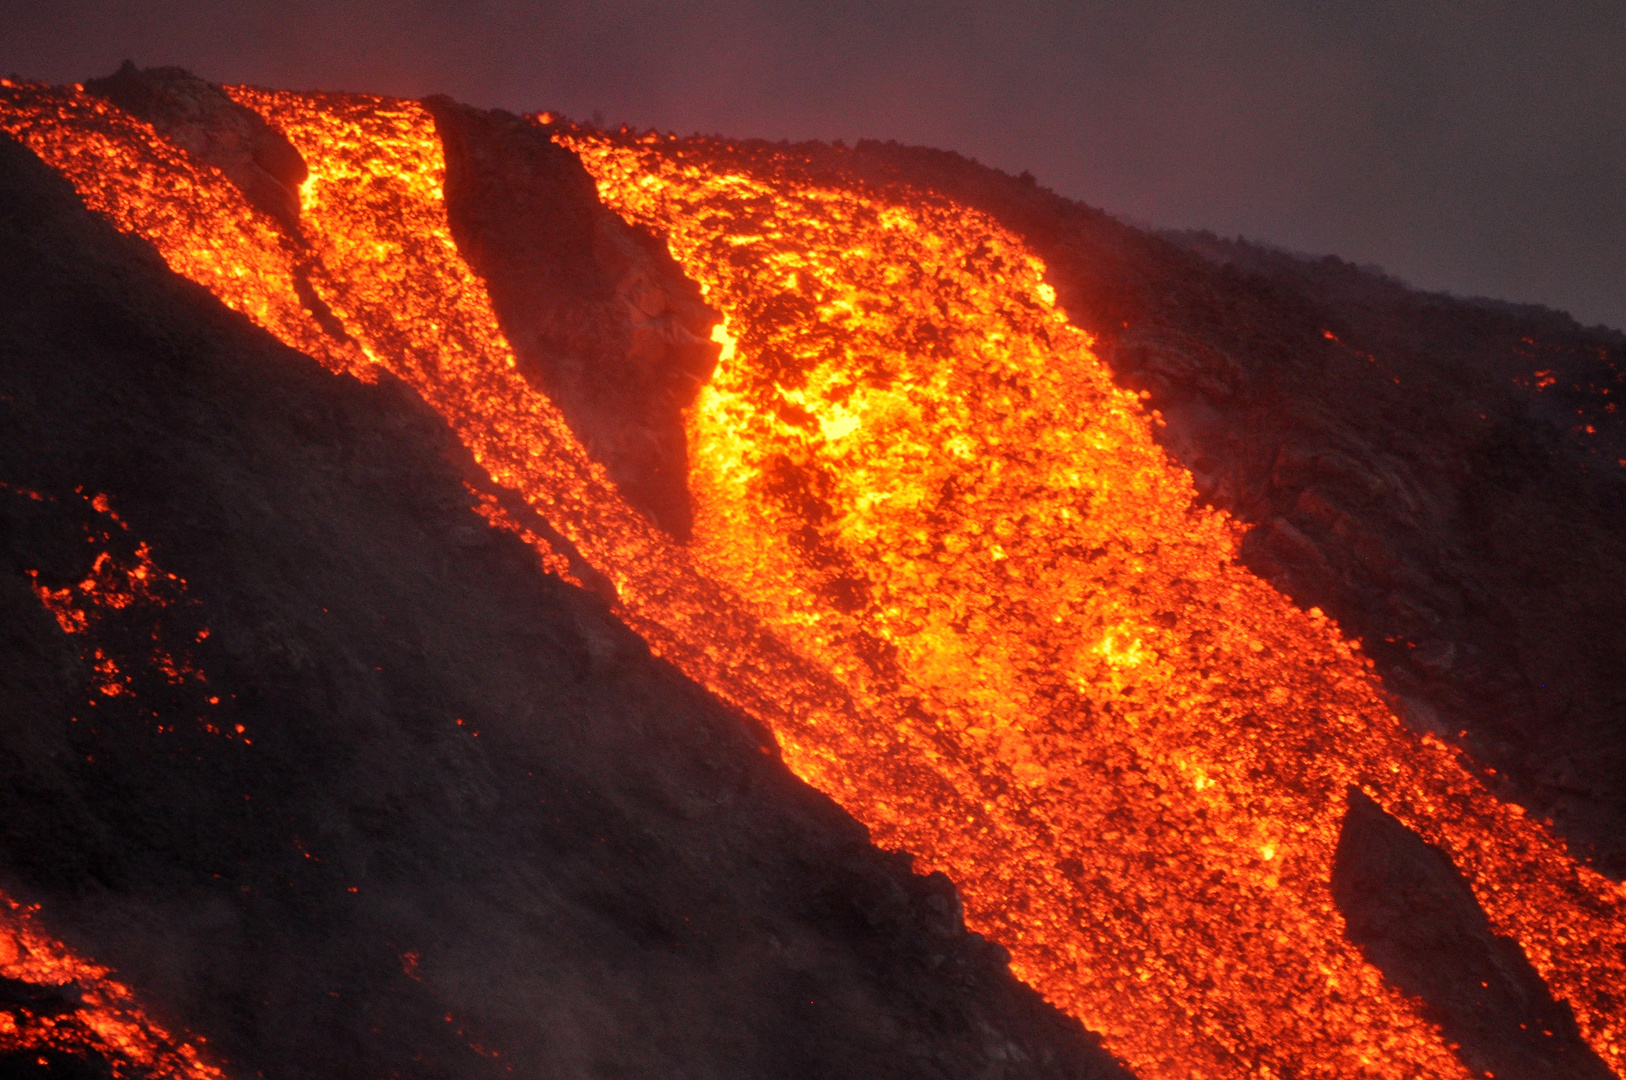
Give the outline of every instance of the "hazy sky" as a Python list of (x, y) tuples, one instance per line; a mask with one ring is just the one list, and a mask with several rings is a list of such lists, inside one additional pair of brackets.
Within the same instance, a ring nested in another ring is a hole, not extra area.
[(453, 0), (151, 2), (0, 0), (0, 71), (66, 82), (108, 72), (127, 56), (142, 65), (181, 64), (212, 80), (409, 95), (445, 92), (470, 103), (566, 113), (665, 129), (781, 138), (888, 138), (957, 150), (1138, 222), (1245, 235), (1298, 250), (1375, 263), (1419, 286), (1551, 304), (1590, 322), (1626, 327), (1626, 0), (1478, 0), (1151, 0), (979, 3), (828, 0), (818, 3)]

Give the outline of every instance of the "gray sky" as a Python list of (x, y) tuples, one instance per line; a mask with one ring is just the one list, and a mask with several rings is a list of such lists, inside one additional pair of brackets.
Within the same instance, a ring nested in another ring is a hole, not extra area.
[(182, 64), (211, 79), (302, 89), (345, 89), (404, 95), (444, 92), (473, 104), (559, 111), (666, 129), (776, 138), (887, 138), (954, 149), (1013, 172), (1027, 169), (1055, 190), (1144, 224), (1208, 229), (1380, 265), (1418, 286), (1551, 304), (1582, 320), (1626, 327), (1626, 1), (1172, 0), (977, 3), (826, 0), (822, 3), (452, 0), (165, 2), (0, 0), (0, 71), (66, 82), (108, 72), (127, 56), (142, 65)]

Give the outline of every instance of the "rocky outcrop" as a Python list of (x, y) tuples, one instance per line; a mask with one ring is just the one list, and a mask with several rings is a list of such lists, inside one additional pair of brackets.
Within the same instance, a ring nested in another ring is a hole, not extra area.
[[(533, 551), (470, 508), (492, 486), (434, 412), (388, 376), (373, 386), (330, 374), (169, 272), (153, 252), (85, 212), (66, 185), (12, 141), (0, 139), (0, 749), (0, 883), (68, 945), (112, 967), (165, 1025), (198, 1033), (234, 1076), (570, 1077), (575, 1076), (1122, 1077), (1084, 1031), (1010, 976), (1002, 950), (965, 931), (951, 885), (869, 845), (864, 829), (783, 767), (769, 739), (659, 661), (591, 595), (543, 572)], [(105, 551), (114, 566), (152, 562), (139, 597), (69, 635), (35, 594), (82, 583)], [(27, 1075), (96, 1076), (97, 1062), (56, 1055)], [(55, 1009), (50, 992), (22, 985), (0, 993)]]
[(1446, 855), (1417, 836), (1357, 789), (1351, 789), (1331, 883), (1333, 895), (1346, 919), (1348, 936), (1397, 988), (1428, 1001), (1431, 1014), (1471, 1071), (1503, 1080), (1611, 1080), (1613, 1074), (1581, 1038), (1569, 1006), (1555, 1000), (1516, 942), (1495, 935), (1469, 888)]
[(452, 233), (466, 262), (484, 279), (496, 314), (525, 374), (555, 402), (591, 454), (604, 465), (627, 499), (678, 539), (687, 539), (693, 522), (687, 484), (687, 452), (682, 412), (715, 368), (719, 347), (709, 339), (718, 318), (674, 261), (660, 238), (630, 225), (600, 203), (593, 181), (574, 154), (553, 142), (545, 127), (505, 112), (476, 110), (441, 97), (424, 102), (434, 116), (447, 159), (446, 202)]
[(110, 101), (126, 112), (152, 125), (155, 130), (198, 160), (221, 170), (245, 195), (251, 203), (297, 234), (300, 207), (298, 189), (308, 175), (307, 165), (291, 143), (253, 111), (234, 102), (219, 87), (177, 67), (139, 69), (128, 59), (113, 75), (83, 83), (87, 91)]

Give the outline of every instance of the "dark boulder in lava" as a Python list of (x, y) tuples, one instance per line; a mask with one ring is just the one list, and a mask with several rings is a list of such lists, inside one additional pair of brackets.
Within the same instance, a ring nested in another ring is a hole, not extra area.
[(177, 67), (139, 69), (129, 60), (112, 75), (83, 83), (87, 91), (107, 99), (124, 111), (152, 125), (156, 131), (203, 163), (219, 168), (254, 205), (296, 233), (300, 208), (298, 190), (308, 175), (307, 165), (292, 144), (255, 112), (235, 103), (221, 88)]
[(446, 152), (445, 198), (450, 227), (464, 260), (484, 279), (495, 313), (524, 373), (554, 401), (592, 456), (602, 463), (627, 499), (679, 540), (687, 539), (692, 525), (683, 411), (715, 368), (720, 347), (709, 339), (718, 317), (674, 261), (662, 239), (633, 226), (602, 205), (591, 177), (574, 154), (557, 144), (540, 124), (499, 110), (482, 111), (439, 97), (426, 100)]
[(1395, 986), (1428, 1002), (1431, 1014), (1471, 1070), (1503, 1080), (1609, 1080), (1614, 1075), (1582, 1039), (1569, 1005), (1556, 1001), (1517, 943), (1495, 935), (1468, 885), (1445, 854), (1416, 835), (1360, 791), (1352, 788), (1331, 884), (1334, 897), (1346, 918), (1348, 936)]

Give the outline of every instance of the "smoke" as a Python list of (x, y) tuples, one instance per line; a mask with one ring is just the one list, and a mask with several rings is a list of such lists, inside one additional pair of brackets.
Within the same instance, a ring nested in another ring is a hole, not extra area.
[(1245, 0), (1221, 6), (1182, 0), (1004, 5), (959, 2), (695, 3), (475, 0), (118, 3), (88, 0), (49, 5), (0, 0), (9, 33), (0, 45), (0, 69), (65, 82), (108, 72), (127, 56), (142, 64), (181, 63), (210, 78), (295, 88), (351, 89), (417, 96), (440, 91), (474, 104), (557, 111), (667, 129), (783, 138), (888, 138), (953, 148), (1124, 216), (1171, 227), (1201, 227), (1380, 265), (1420, 286), (1554, 304), (1584, 320), (1626, 325), (1626, 15), (1602, 1), (1559, 6), (1401, 0), (1355, 6), (1320, 0)]

